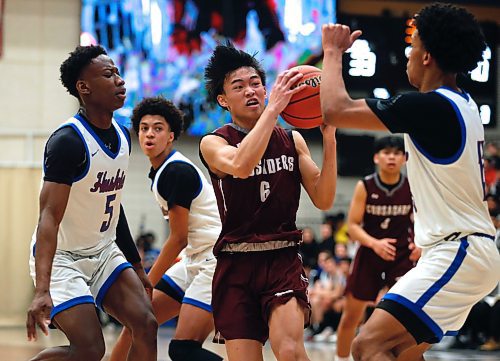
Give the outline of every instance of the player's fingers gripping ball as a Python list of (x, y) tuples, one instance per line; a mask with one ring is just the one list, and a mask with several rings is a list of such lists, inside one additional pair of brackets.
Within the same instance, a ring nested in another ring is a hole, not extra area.
[(321, 69), (308, 65), (301, 65), (291, 69), (296, 69), (304, 75), (295, 86), (305, 84), (302, 90), (293, 95), (289, 103), (282, 112), (281, 115), (286, 122), (294, 127), (307, 129), (316, 127), (321, 125), (323, 122), (321, 114), (320, 97)]

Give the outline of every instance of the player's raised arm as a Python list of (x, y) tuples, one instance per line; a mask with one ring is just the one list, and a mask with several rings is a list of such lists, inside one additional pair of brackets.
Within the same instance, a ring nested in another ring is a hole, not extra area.
[[(212, 171), (220, 177), (229, 174), (242, 178), (247, 178), (261, 159), (268, 144), (272, 132), (276, 123), (278, 116), (288, 103), (292, 95), (300, 91), (301, 87), (291, 88), (303, 75), (296, 70), (282, 72), (278, 77), (271, 92), (268, 103), (252, 129), (248, 133), (238, 147), (230, 146), (221, 138), (210, 134), (201, 140), (200, 147), (201, 151)], [(230, 74), (224, 84), (223, 93), (217, 95), (217, 101), (220, 106), (229, 109), (238, 106), (243, 107), (264, 106), (266, 91), (256, 71), (250, 68), (242, 68)], [(244, 92), (244, 104), (234, 104), (234, 96)], [(237, 117), (237, 110), (233, 116)]]
[(384, 125), (370, 109), (367, 105), (364, 99), (353, 100), (347, 92), (342, 75), (342, 57), (345, 51), (352, 46), (353, 42), (361, 35), (361, 31), (357, 30), (351, 33), (350, 27), (340, 24), (325, 24), (322, 30), (322, 41), (324, 53), (322, 76), (320, 91), (321, 106), (324, 123), (331, 124), (339, 128), (354, 128), (378, 130), (387, 130)]
[(316, 207), (323, 210), (329, 210), (334, 202), (336, 190), (337, 170), (336, 150), (335, 127), (328, 125), (324, 125), (321, 130), (323, 134), (323, 160), (321, 170), (312, 159), (310, 152), (304, 139), (300, 133), (294, 131), (293, 134), (295, 144), (299, 158), (299, 165), (302, 179), (302, 183), (311, 200)]

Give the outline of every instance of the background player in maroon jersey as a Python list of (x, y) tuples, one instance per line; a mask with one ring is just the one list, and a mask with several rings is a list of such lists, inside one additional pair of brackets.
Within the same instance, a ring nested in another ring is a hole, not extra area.
[(355, 257), (351, 273), (348, 278), (345, 292), (346, 300), (337, 335), (337, 361), (349, 360), (350, 349), (357, 327), (361, 322), (368, 303), (375, 301), (380, 291), (385, 287), (390, 288), (398, 278), (405, 274), (419, 257), (420, 253), (412, 241), (413, 235), (412, 200), (408, 180), (400, 171), (405, 162), (404, 140), (391, 135), (376, 140), (375, 147), (374, 162), (378, 167), (377, 172), (366, 177), (357, 183), (352, 200), (348, 217), (348, 228), (351, 238), (359, 242), (360, 246)]
[(216, 328), (226, 340), (226, 348), (230, 360), (247, 361), (262, 360), (262, 345), (269, 337), (274, 354), (278, 360), (308, 360), (303, 343), (303, 327), (308, 321), (310, 310), (306, 292), (308, 281), (304, 273), (297, 246), (301, 239), (301, 233), (295, 225), (301, 183), (316, 207), (329, 210), (333, 202), (336, 188), (336, 158), (335, 127), (322, 126), (324, 152), (321, 171), (316, 165), (302, 136), (297, 131), (287, 131), (276, 125), (278, 115), (288, 103), (292, 95), (300, 91), (301, 87), (291, 88), (303, 76), (296, 71), (285, 71), (278, 76), (266, 106), (265, 74), (256, 58), (228, 44), (216, 46), (205, 72), (206, 86), (211, 99), (230, 112), (233, 121), (201, 139), (200, 155), (209, 171), (216, 195), (222, 223), (222, 231), (214, 248), (217, 264), (213, 282), (213, 309)]

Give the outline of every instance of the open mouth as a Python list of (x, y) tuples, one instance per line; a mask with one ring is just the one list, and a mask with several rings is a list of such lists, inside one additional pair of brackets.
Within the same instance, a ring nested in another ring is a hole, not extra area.
[(259, 105), (259, 103), (257, 99), (251, 99), (246, 102), (246, 106), (255, 106)]

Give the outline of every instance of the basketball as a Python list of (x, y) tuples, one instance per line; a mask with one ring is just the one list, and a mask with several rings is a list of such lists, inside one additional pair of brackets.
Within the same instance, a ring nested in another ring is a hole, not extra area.
[(302, 90), (293, 95), (289, 103), (282, 112), (281, 115), (286, 122), (294, 127), (306, 129), (317, 127), (323, 123), (320, 102), (321, 69), (308, 65), (301, 65), (290, 69), (296, 69), (304, 75), (296, 85), (306, 84)]

